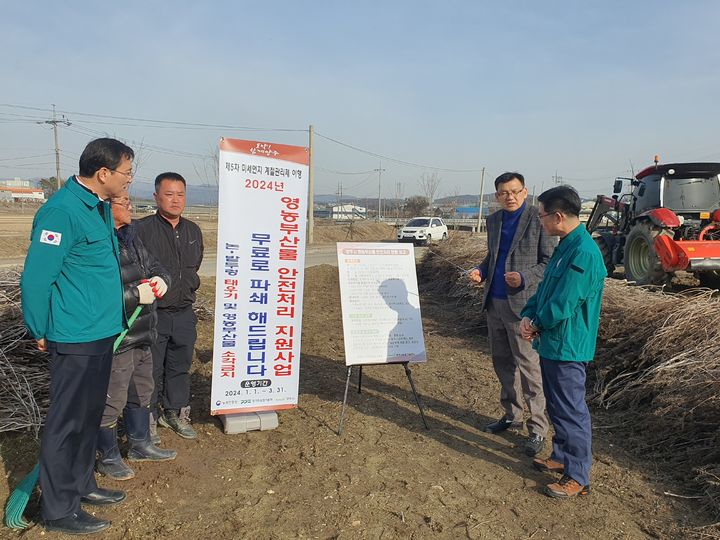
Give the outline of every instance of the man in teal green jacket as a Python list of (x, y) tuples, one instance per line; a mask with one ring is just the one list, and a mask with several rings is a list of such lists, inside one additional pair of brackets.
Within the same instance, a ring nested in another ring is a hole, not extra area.
[(98, 139), (88, 144), (79, 159), (79, 174), (68, 179), (67, 183), (36, 213), (21, 281), (23, 315), (29, 332), (37, 341), (38, 349), (50, 352), (50, 404), (43, 433), (40, 455), (41, 512), (45, 528), (71, 534), (88, 534), (108, 528), (110, 522), (97, 518), (81, 509), (81, 504), (112, 504), (125, 499), (124, 492), (98, 488), (94, 478), (95, 446), (109, 381), (113, 341), (125, 326), (118, 246), (108, 198), (124, 193), (132, 179), (133, 150), (119, 141), (112, 139)]
[(559, 186), (543, 192), (538, 198), (540, 211), (538, 216), (547, 234), (560, 236), (560, 241), (546, 267), (543, 280), (522, 311), (521, 330), (522, 337), (531, 340), (540, 357), (547, 411), (554, 428), (553, 451), (548, 459), (534, 459), (533, 466), (538, 470), (561, 473), (563, 478), (546, 486), (546, 495), (561, 498), (590, 493), (589, 476), (591, 465), (591, 419), (585, 399), (586, 364), (592, 360), (595, 353), (603, 289), (606, 270), (601, 253), (591, 236), (579, 220), (581, 201), (576, 191), (571, 186)]

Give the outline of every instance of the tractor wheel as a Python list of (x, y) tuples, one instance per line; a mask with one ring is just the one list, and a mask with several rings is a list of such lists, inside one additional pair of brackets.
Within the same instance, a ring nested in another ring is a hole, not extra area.
[(624, 264), (627, 281), (633, 281), (638, 285), (663, 285), (669, 282), (671, 276), (663, 270), (653, 244), (654, 238), (659, 234), (664, 234), (663, 230), (653, 227), (647, 222), (639, 222), (632, 228), (627, 237), (624, 250)]
[(713, 289), (720, 289), (720, 271), (709, 271), (707, 272), (701, 272), (697, 274), (701, 286)]
[(612, 256), (611, 251), (605, 239), (601, 235), (593, 238), (599, 249), (603, 258), (604, 263), (609, 277), (612, 276), (615, 270), (615, 266), (612, 261)]

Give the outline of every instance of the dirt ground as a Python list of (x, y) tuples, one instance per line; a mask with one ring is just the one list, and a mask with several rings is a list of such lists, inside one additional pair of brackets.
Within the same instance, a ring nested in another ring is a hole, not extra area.
[[(100, 485), (128, 490), (128, 500), (118, 507), (98, 509), (95, 514), (114, 520), (112, 528), (94, 537), (101, 539), (174, 538), (263, 539), (306, 538), (333, 539), (458, 538), (481, 539), (539, 539), (584, 538), (611, 539), (688, 538), (691, 534), (684, 528), (710, 522), (688, 499), (679, 498), (684, 488), (670, 482), (661, 467), (629, 454), (612, 434), (611, 419), (594, 410), (595, 438), (591, 496), (562, 502), (547, 498), (540, 489), (553, 478), (533, 470), (522, 450), (525, 434), (516, 431), (500, 435), (485, 434), (478, 428), (501, 414), (498, 402), (499, 387), (491, 367), (485, 335), (460, 335), (453, 306), (449, 299), (420, 296), (429, 362), (412, 368), (430, 428), (424, 429), (407, 380), (400, 366), (365, 367), (362, 394), (356, 392), (357, 372), (353, 378), (343, 437), (336, 435), (346, 377), (337, 268), (320, 265), (306, 270), (299, 408), (280, 412), (278, 429), (231, 436), (223, 434), (219, 420), (208, 415), (212, 350), (212, 321), (208, 315), (201, 319), (192, 376), (194, 423), (200, 438), (188, 442), (161, 428), (162, 446), (179, 450), (177, 460), (164, 464), (132, 464), (138, 476), (124, 483), (100, 479)], [(38, 444), (29, 434), (0, 435), (0, 458), (4, 474), (0, 481), (0, 500), (5, 501), (10, 491), (35, 462)], [(0, 538), (38, 538), (50, 536), (36, 525), (22, 534), (1, 528)], [(203, 280), (200, 303), (212, 306), (213, 280)], [(37, 520), (37, 499), (32, 499), (27, 515)]]

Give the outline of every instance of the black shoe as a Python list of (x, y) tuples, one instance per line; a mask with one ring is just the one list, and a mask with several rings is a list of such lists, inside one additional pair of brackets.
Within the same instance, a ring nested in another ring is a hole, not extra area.
[(135, 476), (134, 472), (123, 460), (121, 456), (117, 441), (117, 427), (107, 428), (101, 427), (98, 434), (97, 448), (98, 454), (95, 469), (98, 473), (112, 478), (119, 481), (128, 480)]
[(180, 417), (177, 411), (171, 410), (165, 410), (163, 414), (158, 419), (158, 425), (171, 428), (174, 431), (180, 436), (186, 439), (197, 439), (197, 432), (191, 426), (186, 419)]
[(177, 455), (177, 451), (159, 448), (152, 443), (149, 434), (146, 439), (143, 440), (129, 439), (130, 443), (130, 448), (128, 451), (128, 461), (166, 461), (175, 459)]
[(89, 534), (96, 533), (108, 528), (112, 522), (97, 518), (81, 509), (78, 512), (64, 518), (53, 520), (45, 520), (43, 524), (46, 531), (54, 531), (74, 535)]
[(488, 424), (484, 427), (484, 431), (486, 432), (495, 434), (506, 430), (511, 427), (516, 428), (522, 428), (522, 423), (509, 420), (504, 417)]
[(81, 497), (81, 504), (95, 505), (99, 506), (116, 504), (122, 501), (126, 498), (126, 492), (119, 490), (112, 490), (98, 487), (96, 490), (86, 495)]
[(97, 460), (96, 463), (95, 470), (100, 474), (111, 478), (118, 481), (122, 481), (129, 480), (135, 477), (135, 473), (132, 468), (129, 467), (119, 455), (116, 459), (102, 458)]
[(524, 450), (526, 455), (530, 457), (534, 457), (541, 452), (544, 447), (545, 443), (545, 438), (539, 435), (531, 433), (528, 438), (526, 442)]
[(125, 408), (125, 417), (129, 443), (130, 445), (127, 456), (129, 461), (163, 461), (175, 459), (177, 453), (173, 450), (168, 450), (159, 448), (152, 443), (149, 427), (150, 423), (150, 411), (146, 408)]

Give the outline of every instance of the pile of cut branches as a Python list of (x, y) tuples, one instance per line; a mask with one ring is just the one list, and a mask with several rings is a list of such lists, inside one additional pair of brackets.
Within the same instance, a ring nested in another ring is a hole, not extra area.
[(36, 342), (27, 333), (23, 320), (20, 306), (19, 273), (12, 271), (0, 272), (0, 432), (30, 429), (34, 431), (36, 436), (42, 424), (49, 405), (49, 355), (37, 351)]
[[(590, 401), (595, 406), (607, 409), (616, 419), (612, 424), (616, 433), (622, 435), (626, 445), (646, 459), (654, 459), (668, 471), (686, 479), (692, 478), (705, 495), (710, 508), (720, 517), (720, 301), (715, 290), (693, 289), (680, 293), (671, 293), (630, 286), (622, 280), (606, 279), (596, 360), (589, 368)], [(418, 271), (423, 291), (452, 298), (462, 312), (460, 319), (475, 319), (481, 289), (461, 277), (458, 266), (467, 268), (478, 263), (484, 254), (484, 246), (470, 236), (457, 242), (452, 241), (433, 247), (421, 261)]]
[[(15, 271), (0, 271), (0, 432), (31, 430), (37, 435), (44, 421), (49, 405), (49, 354), (38, 351), (35, 340), (28, 334), (23, 321), (20, 302), (19, 273)], [(199, 300), (194, 307), (196, 313), (201, 320), (213, 320), (213, 306), (207, 301)]]

